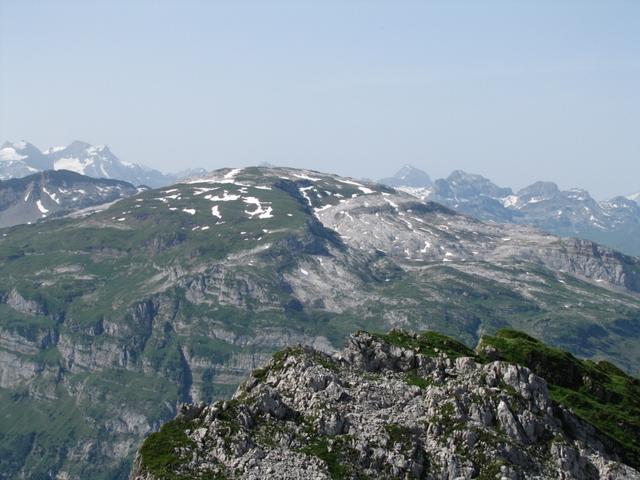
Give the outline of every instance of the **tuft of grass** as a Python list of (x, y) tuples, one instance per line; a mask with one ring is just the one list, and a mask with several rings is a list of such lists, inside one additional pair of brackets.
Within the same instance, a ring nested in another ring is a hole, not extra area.
[(143, 444), (140, 450), (141, 460), (142, 466), (150, 473), (159, 478), (169, 480), (180, 480), (188, 478), (175, 472), (175, 469), (183, 462), (178, 453), (178, 449), (183, 448), (191, 448), (195, 446), (195, 443), (189, 439), (185, 432), (189, 427), (191, 423), (181, 419), (176, 419), (163, 425), (159, 431), (150, 435)]
[(299, 451), (303, 453), (314, 456), (324, 461), (332, 479), (337, 480), (352, 478), (352, 466), (357, 455), (349, 444), (351, 437), (348, 435), (340, 435), (342, 436), (330, 437), (319, 436), (313, 439)]
[(387, 334), (379, 335), (374, 335), (379, 339), (393, 345), (404, 348), (413, 350), (421, 354), (428, 356), (435, 356), (441, 352), (452, 358), (465, 357), (470, 357), (477, 358), (475, 352), (462, 343), (449, 337), (433, 331), (429, 331), (416, 335), (400, 330), (393, 330)]
[(418, 375), (414, 372), (410, 372), (405, 374), (404, 379), (407, 384), (416, 386), (422, 389), (426, 389), (432, 382), (428, 379), (425, 378)]

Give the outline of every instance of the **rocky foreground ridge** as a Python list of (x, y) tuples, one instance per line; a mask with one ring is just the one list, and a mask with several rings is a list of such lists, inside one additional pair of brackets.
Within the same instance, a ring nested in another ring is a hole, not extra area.
[[(421, 478), (430, 479), (492, 478), (640, 479), (638, 445), (640, 434), (638, 395), (640, 383), (606, 362), (581, 361), (562, 351), (550, 348), (526, 335), (507, 329), (492, 337), (484, 337), (475, 353), (453, 339), (430, 332), (419, 335), (396, 331), (384, 336), (361, 332), (351, 335), (342, 351), (331, 356), (308, 347), (291, 348), (276, 354), (266, 367), (253, 372), (230, 401), (184, 406), (179, 416), (145, 441), (136, 460), (131, 480), (182, 479), (238, 479)], [(502, 360), (520, 358), (531, 367)], [(534, 372), (547, 372), (553, 380), (548, 382)], [(587, 421), (596, 418), (597, 426)]]

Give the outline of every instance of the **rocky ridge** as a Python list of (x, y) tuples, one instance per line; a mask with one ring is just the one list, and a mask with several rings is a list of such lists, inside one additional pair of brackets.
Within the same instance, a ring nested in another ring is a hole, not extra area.
[[(270, 364), (256, 371), (238, 389), (232, 400), (206, 405), (183, 406), (179, 417), (145, 440), (130, 478), (134, 480), (158, 480), (166, 478), (269, 479), (415, 478), (434, 479), (488, 478), (517, 479), (639, 479), (640, 473), (620, 459), (626, 452), (603, 432), (574, 414), (569, 408), (553, 400), (546, 381), (525, 366), (487, 358), (482, 350), (477, 354), (451, 339), (432, 333), (414, 335), (396, 331), (384, 336), (360, 332), (349, 337), (343, 350), (331, 356), (307, 347), (292, 348), (276, 354)], [(485, 347), (488, 353), (496, 354), (495, 348)]]

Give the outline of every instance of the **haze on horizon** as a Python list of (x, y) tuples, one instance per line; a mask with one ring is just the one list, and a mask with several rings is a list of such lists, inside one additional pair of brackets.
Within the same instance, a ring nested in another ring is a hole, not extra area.
[(0, 142), (27, 139), (42, 149), (78, 139), (108, 146), (122, 159), (169, 171), (200, 166), (210, 169), (267, 162), (375, 179), (391, 175), (404, 164), (412, 164), (438, 179), (457, 168), (484, 175), (500, 185), (520, 188), (536, 180), (553, 180), (563, 188), (584, 187), (598, 198), (640, 191), (640, 2), (619, 0), (509, 2), (505, 1), (343, 2), (158, 1), (0, 0)]

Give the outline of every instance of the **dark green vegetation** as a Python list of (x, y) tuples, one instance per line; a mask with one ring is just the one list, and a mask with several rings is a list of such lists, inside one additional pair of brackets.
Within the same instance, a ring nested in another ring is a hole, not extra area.
[(497, 331), (496, 336), (484, 336), (478, 350), (493, 359), (499, 359), (526, 366), (548, 381), (551, 398), (571, 410), (609, 436), (623, 454), (624, 461), (636, 467), (640, 467), (640, 380), (627, 374), (611, 363), (606, 361), (596, 362), (578, 359), (566, 351), (550, 347), (526, 334), (509, 329)]
[[(133, 454), (142, 438), (175, 415), (177, 403), (229, 397), (244, 375), (286, 345), (317, 340), (337, 347), (354, 330), (385, 331), (394, 324), (418, 331), (433, 329), (473, 346), (481, 335), (510, 325), (584, 357), (607, 358), (633, 373), (640, 369), (640, 298), (627, 291), (613, 291), (524, 261), (516, 263), (465, 262), (485, 272), (479, 275), (449, 263), (424, 264), (424, 268), (405, 268), (384, 255), (370, 256), (349, 249), (338, 235), (318, 222), (309, 203), (315, 208), (363, 193), (354, 185), (326, 177), (314, 182), (282, 171), (255, 168), (242, 171), (233, 183), (202, 183), (152, 190), (121, 201), (107, 210), (83, 218), (58, 220), (0, 230), (0, 366), (8, 374), (0, 377), (0, 479), (22, 475), (29, 478), (49, 478), (51, 473), (66, 473), (72, 478), (126, 478)], [(437, 350), (465, 355), (465, 345), (429, 333), (429, 355)], [(318, 294), (301, 269), (320, 271), (319, 260), (333, 265), (321, 279), (327, 287)], [(445, 209), (424, 213), (424, 222), (448, 214)], [(316, 184), (318, 194), (303, 196), (300, 190)], [(508, 278), (519, 290), (499, 279)]]
[[(185, 476), (174, 473), (174, 469), (179, 466), (181, 461), (185, 461), (178, 452), (182, 448), (194, 447), (194, 442), (188, 438), (185, 432), (192, 425), (187, 420), (179, 419), (164, 424), (159, 431), (152, 434), (148, 437), (141, 448), (140, 452), (141, 460), (146, 467), (151, 472), (158, 478), (169, 480), (185, 480), (194, 476)], [(204, 476), (198, 478), (205, 479), (209, 479), (213, 480), (213, 476)]]
[(352, 449), (349, 444), (350, 439), (348, 435), (343, 435), (333, 440), (326, 437), (319, 436), (315, 438), (306, 445), (300, 449), (301, 452), (318, 458), (325, 462), (332, 479), (337, 480), (347, 478), (352, 478), (353, 473), (352, 470), (353, 461), (352, 454)]
[(433, 356), (442, 353), (451, 358), (466, 357), (476, 357), (475, 353), (465, 345), (458, 341), (444, 335), (431, 331), (421, 333), (415, 336), (401, 330), (394, 330), (386, 334), (376, 336), (385, 342), (407, 349), (411, 349), (425, 356)]

